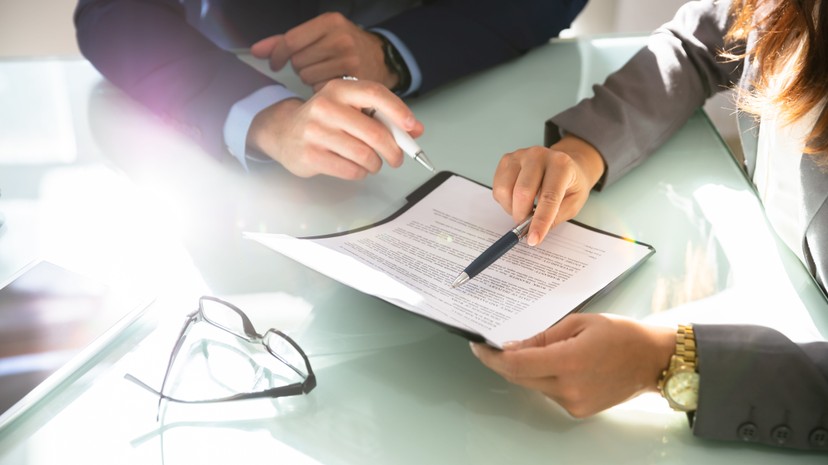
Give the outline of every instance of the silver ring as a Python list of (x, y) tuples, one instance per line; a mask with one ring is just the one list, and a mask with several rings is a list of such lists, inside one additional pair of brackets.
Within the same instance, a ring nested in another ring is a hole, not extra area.
[(351, 81), (358, 81), (358, 78), (353, 76), (348, 75), (345, 75), (341, 76), (341, 79)]

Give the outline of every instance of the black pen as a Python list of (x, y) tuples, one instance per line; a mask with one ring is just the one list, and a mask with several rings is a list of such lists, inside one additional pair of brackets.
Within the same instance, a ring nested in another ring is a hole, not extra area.
[(518, 244), (521, 239), (527, 235), (533, 215), (531, 215), (495, 242), (467, 266), (464, 270), (452, 283), (452, 288), (457, 288), (476, 276), (513, 247)]

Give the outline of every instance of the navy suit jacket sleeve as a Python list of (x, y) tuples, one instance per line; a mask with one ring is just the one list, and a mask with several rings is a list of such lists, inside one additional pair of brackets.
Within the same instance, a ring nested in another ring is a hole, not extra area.
[(403, 41), (415, 57), (424, 79), (418, 92), (426, 92), (447, 82), (517, 57), (532, 48), (547, 42), (569, 26), (586, 4), (586, 0), (437, 0), (424, 3), (421, 7), (409, 9), (376, 26), (390, 30)]
[[(231, 105), (258, 89), (275, 82), (217, 46), (188, 23), (186, 10), (177, 0), (80, 0), (74, 16), (80, 50), (105, 77), (170, 122), (198, 140), (207, 151), (218, 157), (227, 155), (222, 129)], [(406, 10), (382, 24), (368, 25), (388, 29), (403, 41), (417, 60), (423, 79), (420, 91), (426, 91), (446, 82), (515, 57), (555, 36), (570, 23), (583, 7), (587, 0), (518, 0), (507, 2), (496, 0), (431, 0), (420, 6)], [(283, 3), (255, 0), (235, 0), (226, 5), (233, 10), (226, 18), (248, 43), (283, 31), (318, 14), (314, 1), (296, 1), (291, 8)], [(245, 9), (264, 8), (269, 14), (254, 15)]]
[(226, 156), (226, 150), (222, 129), (230, 108), (236, 102), (260, 88), (275, 82), (240, 61), (234, 54), (221, 49), (187, 23), (183, 8), (175, 1), (151, 0), (80, 0), (75, 15), (78, 43), (82, 52), (105, 77), (167, 121), (195, 139), (214, 156)]

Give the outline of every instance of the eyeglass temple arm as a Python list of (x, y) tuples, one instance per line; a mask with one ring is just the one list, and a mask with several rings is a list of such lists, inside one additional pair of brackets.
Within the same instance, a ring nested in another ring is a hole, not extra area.
[(151, 390), (159, 395), (157, 418), (160, 414), (161, 403), (166, 396), (163, 393), (174, 363), (190, 329), (197, 320), (201, 310), (199, 309), (189, 314), (185, 323), (180, 332), (175, 345), (172, 349), (162, 382), (160, 390), (156, 391), (145, 384), (135, 379), (138, 383), (146, 388)]
[(134, 383), (162, 399), (166, 399), (173, 402), (190, 404), (209, 403), (240, 400), (268, 397), (277, 397), (297, 395), (309, 392), (316, 386), (315, 377), (309, 378), (304, 382), (287, 385), (252, 393), (243, 393), (225, 397), (209, 399), (195, 400), (186, 400), (180, 399), (163, 394), (130, 374), (125, 374), (124, 378)]

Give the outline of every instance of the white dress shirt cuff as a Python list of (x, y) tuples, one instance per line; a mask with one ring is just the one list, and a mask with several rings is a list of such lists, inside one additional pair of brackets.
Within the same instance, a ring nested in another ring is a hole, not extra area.
[(229, 112), (223, 128), (224, 141), (229, 151), (242, 165), (247, 172), (248, 168), (248, 160), (262, 162), (271, 160), (247, 152), (246, 144), (247, 134), (254, 118), (260, 111), (272, 105), (288, 98), (299, 98), (296, 94), (281, 85), (276, 84), (261, 88), (235, 103), (231, 108)]
[(383, 35), (398, 50), (410, 72), (411, 78), (411, 83), (408, 89), (403, 90), (399, 95), (403, 97), (407, 96), (419, 90), (422, 80), (422, 75), (414, 56), (401, 40), (394, 34), (386, 29), (378, 28), (373, 28), (369, 31)]

